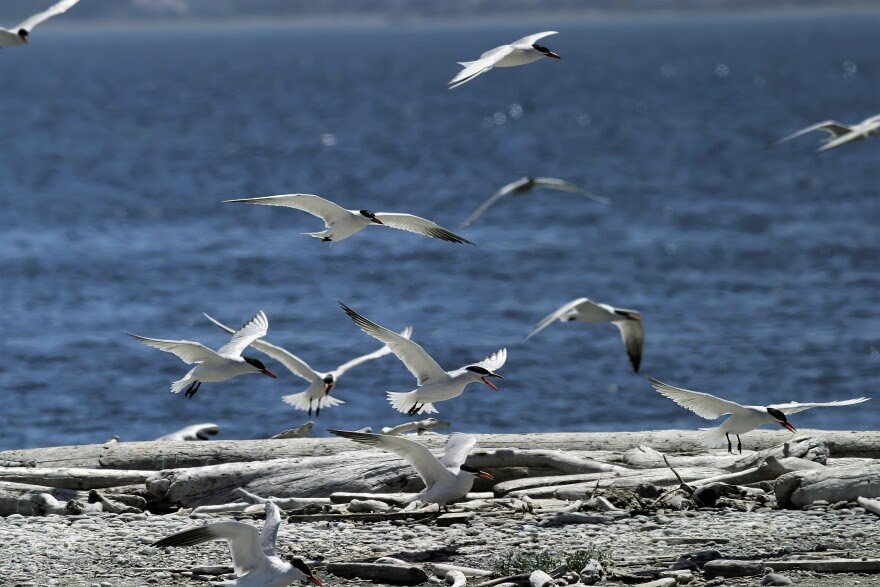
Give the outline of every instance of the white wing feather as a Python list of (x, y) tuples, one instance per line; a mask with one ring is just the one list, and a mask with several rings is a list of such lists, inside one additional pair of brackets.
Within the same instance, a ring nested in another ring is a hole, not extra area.
[(533, 179), (536, 186), (583, 195), (597, 202), (605, 204), (609, 203), (609, 199), (595, 194), (577, 185), (558, 178), (542, 177), (538, 177)]
[(277, 537), (282, 521), (281, 510), (271, 501), (266, 501), (265, 506), (265, 512), (266, 514), (264, 526), (260, 534), (260, 545), (261, 549), (266, 556), (276, 556), (276, 543)]
[(449, 81), (449, 89), (453, 89), (469, 81), (491, 69), (502, 59), (514, 51), (514, 48), (510, 45), (503, 45), (483, 53), (478, 60), (471, 62)]
[(476, 438), (470, 435), (461, 433), (453, 433), (447, 441), (445, 448), (444, 456), (440, 459), (440, 463), (446, 468), (457, 472), (465, 461), (471, 449), (476, 443)]
[(31, 16), (12, 29), (16, 31), (23, 29), (29, 32), (38, 25), (52, 17), (63, 13), (80, 1), (78, 0), (61, 0), (40, 13)]
[(530, 338), (545, 328), (554, 321), (563, 317), (583, 304), (589, 304), (595, 306), (597, 305), (587, 298), (578, 298), (563, 305), (540, 321), (533, 330), (526, 338), (526, 340)]
[(219, 354), (201, 343), (183, 340), (173, 340), (155, 339), (141, 336), (126, 332), (126, 334), (143, 344), (174, 354), (182, 360), (185, 364), (190, 364), (219, 359), (222, 359)]
[(833, 120), (827, 120), (809, 126), (799, 130), (777, 141), (777, 143), (785, 142), (816, 130), (823, 130), (827, 132), (833, 137), (838, 137), (846, 134), (852, 132), (853, 128)]
[(507, 348), (502, 348), (475, 365), (492, 372), (500, 368), (505, 364), (507, 357)]
[(545, 31), (526, 36), (516, 41), (511, 45), (520, 45), (518, 44), (532, 45), (539, 40), (548, 36), (554, 35), (559, 33), (556, 31)]
[(379, 434), (362, 433), (328, 429), (332, 433), (350, 440), (377, 447), (397, 454), (409, 463), (417, 472), (427, 486), (431, 485), (451, 475), (444, 465), (432, 454), (428, 448), (419, 443), (400, 436), (390, 436)]
[(247, 323), (241, 328), (233, 334), (231, 340), (217, 351), (217, 354), (228, 357), (239, 357), (244, 350), (256, 340), (265, 336), (268, 330), (268, 320), (264, 312), (261, 310)]
[(750, 413), (749, 409), (737, 403), (719, 398), (710, 394), (677, 388), (654, 379), (648, 379), (658, 392), (685, 408), (706, 419), (716, 419), (725, 414)]
[(243, 203), (263, 205), (289, 207), (306, 212), (321, 219), (325, 222), (325, 226), (329, 228), (332, 223), (351, 214), (349, 211), (328, 200), (316, 195), (306, 194), (288, 194), (264, 197), (227, 200), (223, 203)]
[(158, 547), (175, 546), (189, 546), (217, 540), (226, 540), (230, 548), (235, 572), (240, 575), (256, 568), (265, 557), (260, 545), (260, 537), (256, 528), (245, 523), (232, 521), (215, 523), (181, 532), (157, 541), (153, 545)]
[(462, 244), (475, 244), (470, 241), (442, 227), (431, 221), (414, 215), (398, 213), (379, 212), (375, 214), (382, 223), (390, 227), (408, 231), (450, 242)]
[(809, 402), (803, 403), (793, 402), (782, 404), (772, 404), (768, 406), (779, 410), (786, 414), (791, 414), (818, 407), (832, 407), (852, 405), (867, 401), (872, 398), (863, 397), (853, 399), (827, 402)]
[[(392, 353), (391, 349), (386, 345), (371, 353), (366, 354), (350, 360), (339, 366), (332, 372), (334, 379), (338, 379), (349, 370), (371, 360), (383, 357)], [(412, 332), (412, 326), (407, 326), (400, 334), (403, 338), (410, 339)]]

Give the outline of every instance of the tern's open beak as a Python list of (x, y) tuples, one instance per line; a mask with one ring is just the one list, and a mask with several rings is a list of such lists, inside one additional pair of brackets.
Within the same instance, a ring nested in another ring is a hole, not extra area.
[(372, 220), (373, 223), (376, 223), (381, 225), (384, 224), (383, 222), (376, 217), (373, 217)]
[(481, 378), (483, 382), (494, 390), (496, 391), (500, 391), (498, 387), (488, 380), (487, 381), (486, 377), (492, 376), (504, 379), (499, 375), (492, 374), (492, 375), (485, 376)]
[(787, 422), (781, 423), (783, 427), (793, 433), (797, 432), (796, 428), (789, 422), (785, 421)]
[(551, 51), (548, 51), (546, 54), (547, 57), (558, 59), (561, 59), (561, 56)]
[(322, 587), (322, 582), (313, 575), (310, 575), (308, 578), (309, 581), (313, 583), (319, 587)]
[(489, 473), (484, 471), (478, 471), (477, 476), (480, 478), (485, 479), (490, 481), (494, 481), (494, 477)]
[(264, 369), (260, 371), (264, 375), (277, 379), (277, 377), (273, 372), (268, 369)]

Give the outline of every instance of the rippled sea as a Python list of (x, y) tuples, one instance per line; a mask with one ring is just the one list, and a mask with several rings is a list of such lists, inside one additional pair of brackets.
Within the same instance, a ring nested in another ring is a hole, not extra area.
[[(40, 29), (28, 47), (0, 51), (0, 109), (5, 137), (0, 155), (0, 398), (0, 448), (147, 439), (196, 422), (217, 422), (223, 438), (264, 437), (305, 422), (305, 415), (281, 403), (280, 396), (305, 389), (304, 382), (270, 361), (280, 379), (251, 376), (205, 385), (191, 401), (167, 391), (188, 369), (173, 356), (135, 343), (120, 331), (222, 345), (227, 337), (203, 319), (202, 311), (237, 326), (263, 308), (270, 318), (270, 339), (323, 370), (377, 346), (338, 309), (338, 299), (389, 328), (414, 325), (414, 337), (446, 368), (457, 368), (508, 346), (501, 394), (474, 384), (460, 398), (436, 406), (456, 430), (482, 432), (635, 430), (708, 425), (653, 391), (644, 375), (742, 402), (764, 403), (876, 396), (880, 361), (880, 140), (873, 139), (816, 155), (819, 134), (776, 146), (776, 139), (827, 117), (853, 123), (880, 111), (880, 12), (852, 15), (545, 22), (463, 27), (294, 28)], [(455, 245), (377, 226), (332, 246), (299, 234), (322, 229), (320, 220), (293, 210), (221, 204), (224, 199), (296, 192), (320, 194), (350, 208), (412, 212), (454, 229), (496, 188), (525, 174), (562, 177), (613, 199), (609, 207), (554, 191), (503, 201), (462, 233), (478, 246)], [(414, 379), (396, 359), (390, 356), (349, 373), (333, 392), (347, 404), (323, 411), (315, 429), (393, 425), (408, 419), (385, 403), (384, 391), (414, 389)], [(634, 374), (612, 325), (556, 324), (527, 342), (522, 339), (539, 320), (564, 302), (580, 296), (642, 311), (646, 332), (642, 374)], [(459, 62), (535, 30), (560, 30), (544, 43), (564, 58), (490, 72), (454, 91), (445, 89)], [(876, 428), (879, 398), (862, 406), (803, 413), (791, 418), (797, 427)]]

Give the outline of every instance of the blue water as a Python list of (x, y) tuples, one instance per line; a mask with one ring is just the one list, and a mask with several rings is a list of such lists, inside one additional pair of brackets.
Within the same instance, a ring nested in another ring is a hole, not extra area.
[[(642, 311), (646, 332), (642, 374), (752, 404), (876, 396), (880, 356), (880, 140), (874, 139), (816, 155), (818, 135), (775, 146), (777, 138), (826, 117), (854, 123), (880, 110), (880, 14), (847, 16), (531, 23), (505, 26), (318, 29), (281, 28), (64, 31), (48, 28), (27, 47), (0, 53), (0, 102), (5, 140), (0, 157), (0, 354), (0, 448), (152, 438), (192, 423), (212, 420), (222, 427), (221, 438), (265, 437), (306, 421), (279, 399), (306, 386), (276, 363), (279, 380), (250, 376), (204, 386), (191, 401), (167, 391), (188, 369), (173, 356), (135, 343), (120, 330), (156, 337), (197, 339), (217, 349), (226, 338), (200, 315), (204, 311), (237, 326), (263, 308), (270, 318), (270, 337), (322, 370), (377, 346), (343, 315), (336, 299), (392, 329), (414, 324), (415, 338), (447, 369), (477, 361), (504, 345), (510, 349), (500, 394), (474, 384), (462, 397), (436, 406), (458, 431), (632, 430), (707, 425), (657, 393), (629, 365), (616, 329), (610, 325), (556, 324), (524, 344), (521, 340), (542, 317), (569, 299), (582, 296)], [(294, 210), (219, 204), (223, 199), (294, 192), (317, 193), (348, 207), (414, 212), (454, 229), (497, 187), (526, 174), (564, 177), (614, 199), (609, 208), (553, 191), (501, 202), (462, 234), (479, 246), (461, 246), (376, 227), (332, 247), (298, 233), (322, 229), (321, 221)], [(415, 382), (399, 361), (390, 356), (346, 375), (334, 393), (348, 404), (322, 412), (316, 428), (382, 427), (407, 420), (384, 401), (385, 390), (409, 391)], [(536, 30), (559, 29), (546, 44), (564, 59), (493, 71), (454, 91), (445, 89), (459, 61)], [(805, 412), (792, 418), (796, 426), (865, 429), (877, 426), (880, 397), (860, 407)]]

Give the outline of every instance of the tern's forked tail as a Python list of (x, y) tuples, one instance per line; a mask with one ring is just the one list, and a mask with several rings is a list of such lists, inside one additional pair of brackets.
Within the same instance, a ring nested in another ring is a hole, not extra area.
[(330, 395), (324, 395), (318, 398), (310, 398), (308, 391), (295, 394), (287, 395), (282, 397), (282, 401), (299, 410), (308, 411), (314, 409), (324, 409), (346, 403), (345, 402)]
[(172, 383), (171, 390), (169, 390), (173, 393), (179, 393), (186, 388), (189, 384), (193, 383), (192, 375), (197, 367), (192, 369), (181, 379)]
[(698, 435), (700, 441), (703, 445), (709, 448), (713, 448), (722, 447), (727, 445), (727, 439), (725, 434), (720, 427), (716, 427), (712, 428), (699, 428)]

